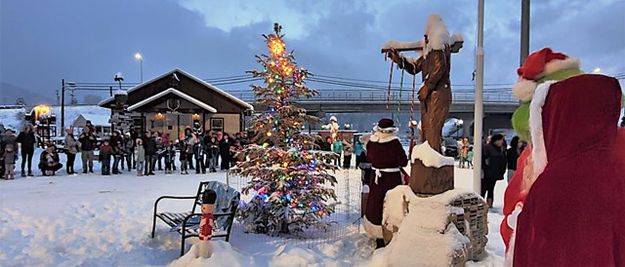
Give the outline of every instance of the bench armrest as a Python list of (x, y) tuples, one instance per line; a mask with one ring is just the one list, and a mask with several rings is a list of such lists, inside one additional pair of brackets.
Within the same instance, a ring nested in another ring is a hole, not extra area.
[(162, 196), (158, 198), (157, 199), (154, 204), (154, 215), (156, 215), (157, 211), (157, 207), (159, 202), (164, 199), (173, 199), (177, 200), (190, 199), (196, 199), (196, 196)]

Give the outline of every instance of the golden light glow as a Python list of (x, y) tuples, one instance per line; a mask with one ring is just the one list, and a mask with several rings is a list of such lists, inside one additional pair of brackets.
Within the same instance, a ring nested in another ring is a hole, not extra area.
[(285, 45), (283, 41), (280, 38), (273, 36), (269, 39), (268, 45), (271, 52), (274, 56), (279, 56), (283, 54), (285, 50)]
[(192, 115), (192, 119), (195, 120), (199, 120), (200, 119), (200, 115), (196, 113)]
[(164, 114), (163, 114), (159, 112), (159, 113), (156, 114), (155, 117), (157, 120), (161, 120), (164, 119), (165, 115), (164, 117)]
[(35, 115), (36, 119), (40, 119), (43, 116), (49, 116), (50, 114), (50, 107), (47, 105), (42, 104), (34, 107)]
[(267, 132), (266, 134), (269, 138), (270, 136), (271, 138), (272, 134), (271, 132)]

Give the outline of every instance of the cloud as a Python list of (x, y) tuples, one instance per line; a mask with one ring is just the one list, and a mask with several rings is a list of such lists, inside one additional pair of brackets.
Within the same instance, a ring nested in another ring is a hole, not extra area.
[[(56, 0), (44, 1), (22, 0), (18, 1), (2, 1), (0, 12), (0, 81), (51, 95), (60, 87), (60, 80), (110, 82), (114, 73), (122, 71), (129, 82), (139, 81), (139, 65), (132, 56), (139, 50), (144, 56), (144, 77), (153, 77), (176, 67), (180, 67), (203, 78), (242, 75), (244, 71), (258, 67), (253, 56), (266, 50), (261, 34), (271, 32), (273, 21), (283, 24), (288, 48), (295, 49), (298, 62), (314, 73), (383, 81), (388, 79), (388, 64), (378, 50), (383, 42), (393, 39), (409, 41), (421, 38), (427, 16), (432, 13), (441, 14), (451, 32), (462, 32), (465, 38), (464, 50), (452, 57), (452, 84), (472, 84), (476, 32), (477, 4), (473, 1), (422, 1), (400, 0), (379, 1), (351, 0), (288, 1), (284, 0), (252, 1), (202, 1), (198, 0), (162, 1), (140, 0), (130, 1), (118, 0), (102, 1)], [(625, 73), (625, 2), (617, 0), (581, 1), (532, 1), (531, 50), (548, 46), (580, 58), (587, 69), (600, 67), (608, 74)], [(516, 68), (519, 63), (520, 1), (499, 1), (486, 3), (485, 30), (485, 83), (512, 84), (516, 79)], [(247, 84), (238, 84), (225, 89), (244, 89)], [(312, 84), (323, 89), (331, 89), (329, 85)]]

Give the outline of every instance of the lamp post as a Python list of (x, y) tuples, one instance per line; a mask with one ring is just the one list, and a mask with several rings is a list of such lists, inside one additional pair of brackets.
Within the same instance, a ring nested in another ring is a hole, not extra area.
[(135, 52), (134, 58), (140, 62), (140, 78), (141, 84), (143, 81), (143, 58), (141, 53), (137, 52), (136, 54)]

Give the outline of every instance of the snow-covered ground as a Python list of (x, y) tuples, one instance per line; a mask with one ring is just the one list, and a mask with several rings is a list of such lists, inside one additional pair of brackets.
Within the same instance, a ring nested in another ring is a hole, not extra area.
[[(18, 178), (12, 181), (0, 180), (0, 266), (161, 266), (166, 265), (185, 266), (370, 266), (373, 244), (356, 224), (340, 224), (347, 229), (334, 232), (336, 236), (319, 241), (301, 241), (244, 233), (241, 225), (235, 224), (230, 243), (215, 241), (216, 252), (212, 258), (201, 260), (192, 258), (195, 247), (187, 247), (191, 252), (178, 260), (180, 237), (162, 223), (157, 224), (157, 236), (153, 239), (149, 237), (154, 199), (162, 195), (193, 195), (200, 181), (209, 180), (225, 181), (226, 174), (222, 172), (203, 175), (165, 175), (159, 172), (157, 176), (140, 177), (127, 173), (115, 176), (102, 176), (97, 174), (66, 176), (62, 170), (57, 177)], [(496, 187), (495, 208), (489, 214), (488, 257), (478, 263), (469, 263), (469, 266), (501, 266), (503, 262), (504, 247), (499, 234), (503, 192), (506, 185), (503, 180)], [(470, 189), (472, 171), (465, 169), (456, 169), (456, 187)], [(358, 170), (339, 171), (342, 181), (351, 181), (352, 195), (357, 188), (360, 175)], [(184, 211), (190, 208), (191, 203), (183, 201), (164, 203), (163, 209)], [(230, 177), (230, 182), (238, 186), (242, 183), (239, 179)], [(347, 192), (344, 185), (337, 193), (342, 194)], [(80, 163), (76, 162), (76, 170), (80, 170)]]

